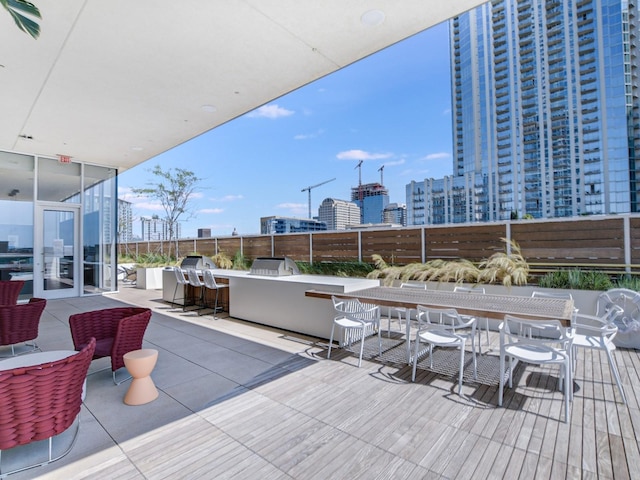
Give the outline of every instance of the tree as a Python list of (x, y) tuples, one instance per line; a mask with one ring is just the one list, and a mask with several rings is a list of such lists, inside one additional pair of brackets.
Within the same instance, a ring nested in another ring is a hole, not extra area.
[(7, 10), (20, 30), (30, 35), (35, 39), (37, 39), (40, 33), (40, 24), (33, 18), (41, 19), (41, 15), (39, 9), (33, 4), (25, 0), (0, 0), (0, 4)]
[(193, 195), (198, 189), (199, 183), (202, 179), (198, 177), (191, 171), (179, 168), (164, 170), (157, 164), (150, 172), (156, 176), (156, 181), (151, 182), (147, 182), (148, 188), (132, 188), (133, 193), (150, 197), (159, 201), (164, 209), (169, 235), (169, 250), (168, 255), (171, 256), (171, 248), (172, 242), (175, 242), (175, 256), (179, 256), (178, 240), (175, 234), (178, 221), (185, 214), (187, 219), (191, 218), (192, 214), (188, 207)]

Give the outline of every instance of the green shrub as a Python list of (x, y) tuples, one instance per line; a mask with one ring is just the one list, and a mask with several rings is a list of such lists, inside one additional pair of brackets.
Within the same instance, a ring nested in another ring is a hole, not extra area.
[(139, 267), (149, 267), (170, 266), (175, 265), (178, 263), (175, 257), (165, 254), (159, 253), (149, 252), (138, 255), (134, 260), (134, 263)]
[(538, 279), (538, 286), (546, 288), (558, 288), (582, 290), (606, 290), (613, 288), (614, 284), (607, 273), (596, 270), (591, 270), (572, 269), (568, 270), (560, 270), (549, 272)]
[(234, 256), (232, 262), (232, 268), (235, 270), (249, 270), (250, 268), (249, 260), (239, 251), (237, 251)]
[(363, 278), (373, 271), (373, 266), (369, 264), (361, 262), (315, 262), (312, 264), (308, 262), (295, 262), (300, 272), (304, 274), (330, 275), (344, 277), (352, 277)]
[(624, 288), (636, 291), (640, 291), (640, 276), (625, 274), (627, 275), (622, 275), (616, 279), (614, 283), (616, 288)]

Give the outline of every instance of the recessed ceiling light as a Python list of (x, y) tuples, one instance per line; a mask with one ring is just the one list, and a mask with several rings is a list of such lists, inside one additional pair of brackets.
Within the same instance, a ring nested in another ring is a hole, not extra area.
[(383, 11), (379, 10), (370, 10), (362, 14), (361, 19), (361, 23), (366, 26), (377, 26), (382, 24), (385, 20), (385, 15)]
[(139, 146), (132, 146), (131, 149), (133, 151), (142, 151), (143, 149), (143, 147)]
[(217, 111), (217, 108), (213, 105), (206, 104), (201, 106), (201, 109), (206, 112), (211, 113)]

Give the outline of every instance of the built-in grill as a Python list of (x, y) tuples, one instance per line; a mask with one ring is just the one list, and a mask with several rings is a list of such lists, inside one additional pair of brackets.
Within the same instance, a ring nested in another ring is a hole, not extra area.
[(184, 270), (188, 269), (192, 269), (199, 270), (211, 268), (217, 268), (214, 262), (211, 258), (206, 256), (193, 255), (185, 257), (181, 263), (180, 267)]
[(296, 275), (300, 273), (295, 262), (291, 258), (285, 257), (257, 257), (254, 261), (250, 270), (250, 275), (275, 276)]

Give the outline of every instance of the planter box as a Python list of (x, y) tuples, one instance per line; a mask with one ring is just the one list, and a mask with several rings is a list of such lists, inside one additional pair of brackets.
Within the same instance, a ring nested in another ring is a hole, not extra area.
[(136, 288), (145, 289), (162, 289), (163, 285), (162, 281), (162, 277), (163, 267), (138, 267), (136, 271)]

